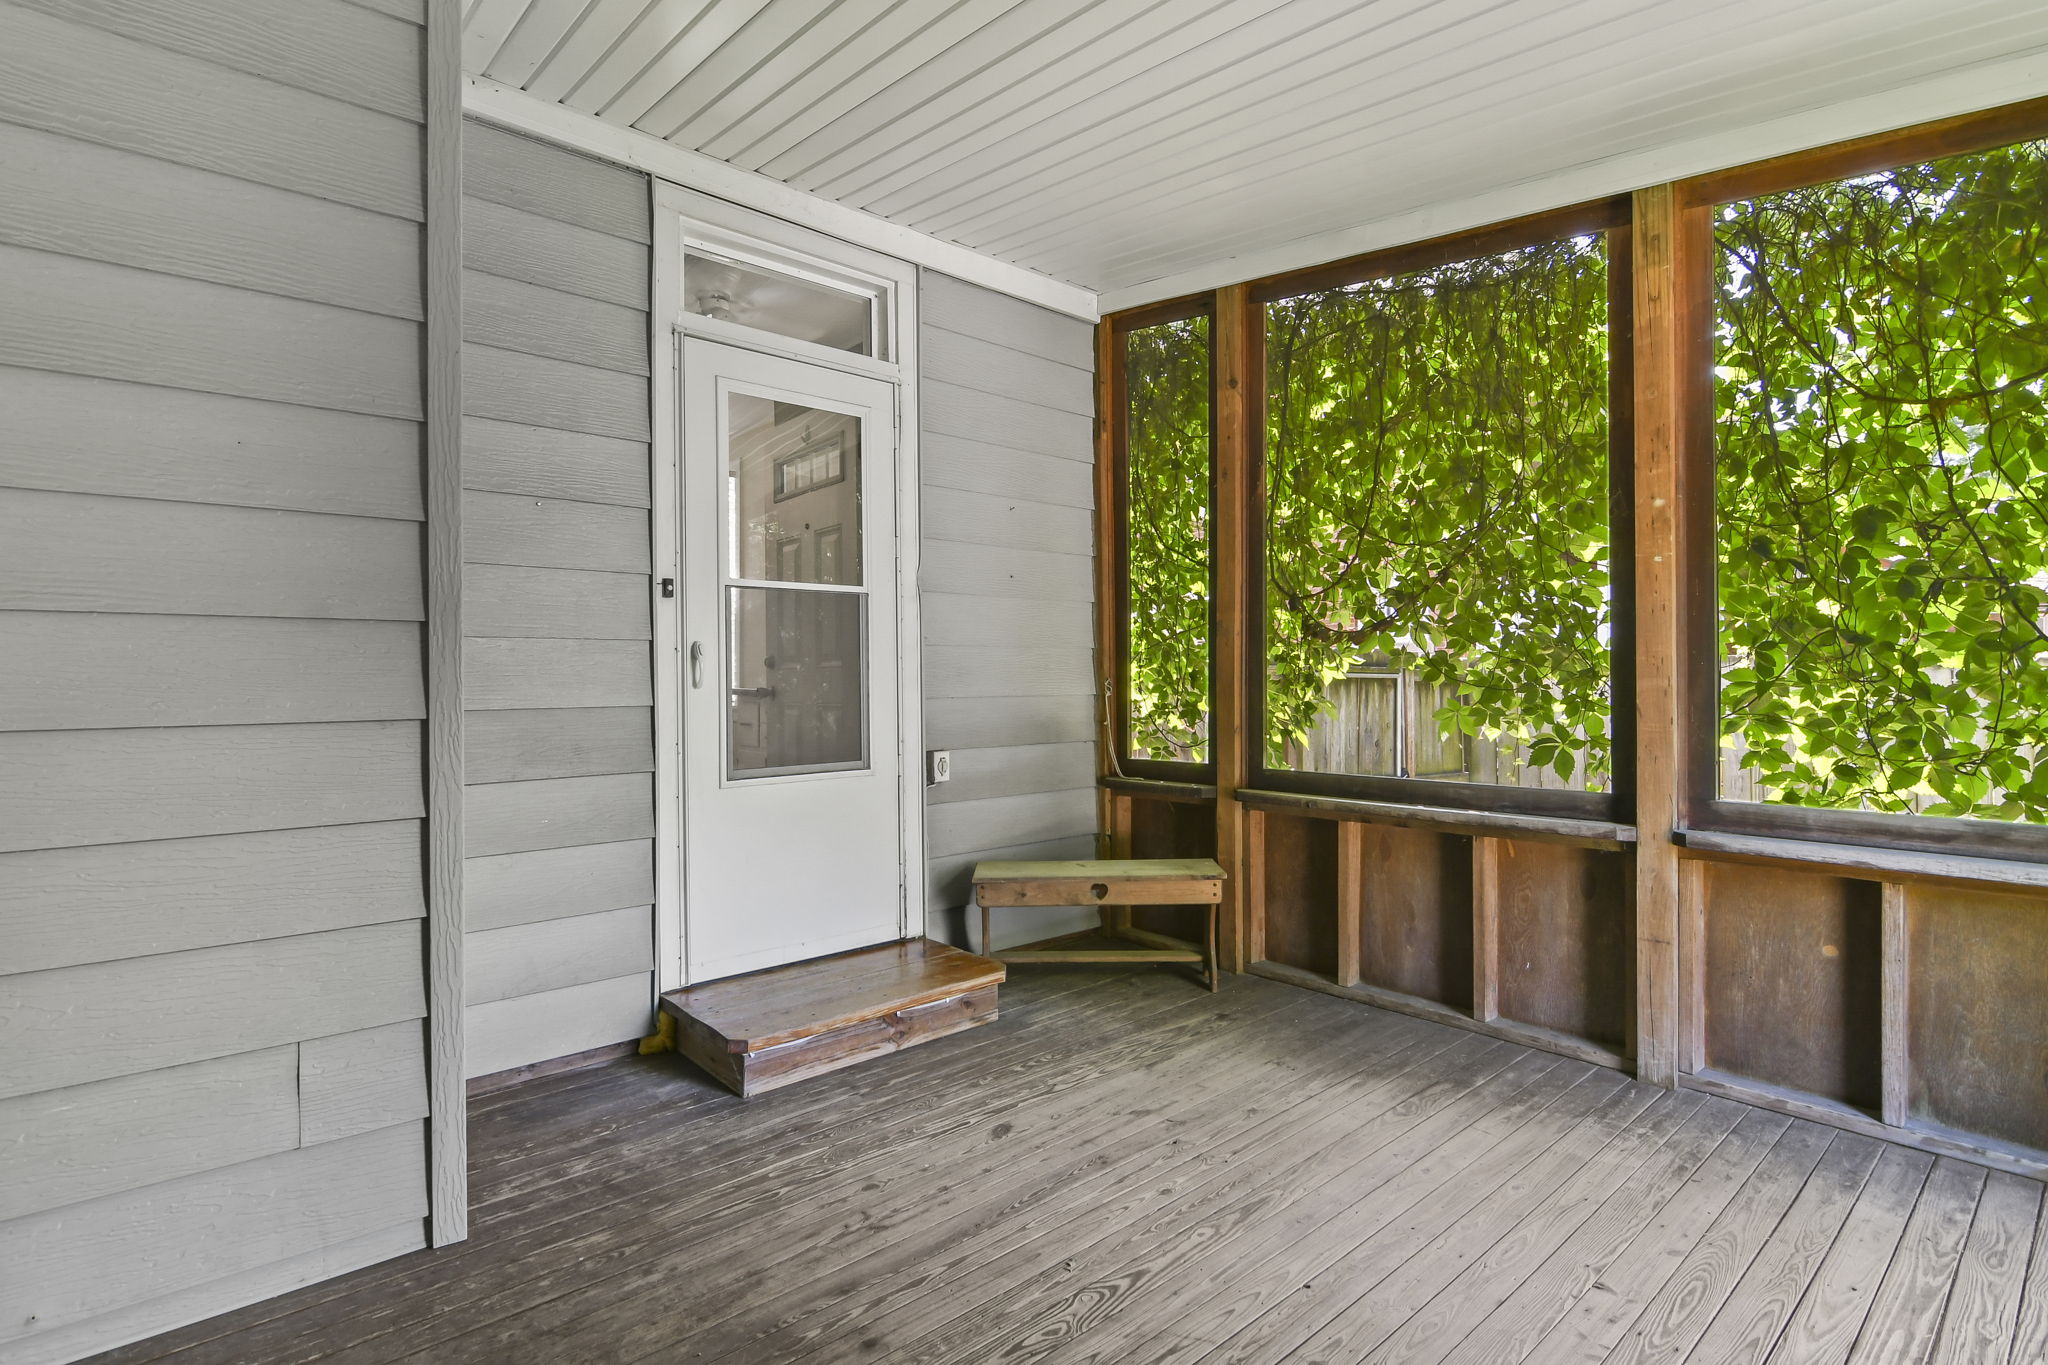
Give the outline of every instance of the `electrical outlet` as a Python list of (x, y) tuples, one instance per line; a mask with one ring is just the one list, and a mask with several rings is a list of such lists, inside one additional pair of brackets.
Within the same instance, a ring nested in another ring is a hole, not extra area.
[(951, 772), (950, 750), (928, 750), (926, 755), (927, 785), (936, 785), (950, 781)]

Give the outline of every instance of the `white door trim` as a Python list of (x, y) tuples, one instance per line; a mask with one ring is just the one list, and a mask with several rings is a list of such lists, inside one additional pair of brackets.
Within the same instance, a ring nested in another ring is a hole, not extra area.
[[(925, 824), (921, 652), (917, 266), (656, 178), (652, 183), (653, 233), (650, 322), (653, 423), (652, 479), (655, 790), (655, 951), (657, 989), (664, 992), (686, 985), (682, 864), (684, 825), (681, 710), (682, 647), (681, 441), (678, 380), (681, 335), (698, 335), (893, 382), (896, 398), (896, 571), (899, 800), (899, 937), (922, 934), (925, 893)], [(888, 290), (886, 362), (838, 353), (729, 324), (705, 324), (682, 310), (682, 250), (687, 228), (754, 240), (767, 250), (800, 253), (877, 281)], [(673, 599), (660, 595), (663, 578), (679, 584)]]

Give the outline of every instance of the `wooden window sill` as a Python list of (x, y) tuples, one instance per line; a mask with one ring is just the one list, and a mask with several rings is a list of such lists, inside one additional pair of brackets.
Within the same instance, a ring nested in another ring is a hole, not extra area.
[(1691, 856), (1715, 856), (1781, 865), (1830, 868), (1849, 874), (1866, 874), (1868, 880), (1953, 882), (2048, 890), (2048, 864), (1953, 853), (1934, 853), (1857, 844), (1685, 829), (1674, 834), (1674, 840)]
[(1152, 799), (1179, 802), (1200, 802), (1216, 799), (1218, 789), (1212, 784), (1102, 774), (1098, 779), (1100, 787), (1126, 795)]
[(1459, 809), (1240, 788), (1235, 799), (1248, 807), (1442, 832), (1549, 841), (1618, 851), (1633, 845), (1637, 834), (1633, 826), (1600, 820)]

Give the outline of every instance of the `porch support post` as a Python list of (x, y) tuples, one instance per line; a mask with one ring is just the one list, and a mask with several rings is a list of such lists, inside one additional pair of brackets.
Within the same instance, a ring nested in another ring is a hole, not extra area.
[(1249, 722), (1252, 660), (1248, 656), (1244, 628), (1256, 606), (1250, 599), (1251, 519), (1257, 512), (1252, 423), (1261, 420), (1262, 404), (1256, 400), (1260, 348), (1254, 335), (1255, 308), (1247, 285), (1225, 287), (1217, 292), (1212, 335), (1214, 450), (1213, 516), (1214, 610), (1211, 736), (1216, 775), (1217, 859), (1226, 872), (1220, 930), (1220, 958), (1226, 969), (1241, 973), (1254, 956), (1249, 947), (1257, 939), (1247, 920), (1255, 901), (1246, 883), (1254, 864), (1246, 855), (1252, 827), (1235, 794), (1247, 779), (1257, 738)]
[(1697, 601), (1689, 528), (1708, 489), (1693, 487), (1699, 415), (1687, 410), (1688, 393), (1698, 402), (1699, 385), (1684, 382), (1702, 361), (1699, 344), (1706, 318), (1704, 251), (1709, 241), (1706, 210), (1681, 204), (1669, 183), (1636, 192), (1632, 232), (1633, 292), (1636, 752), (1636, 1062), (1639, 1079), (1675, 1088), (1680, 1067), (1680, 958), (1682, 877), (1674, 832), (1681, 827), (1691, 788), (1687, 684), (1691, 612), (1712, 607)]

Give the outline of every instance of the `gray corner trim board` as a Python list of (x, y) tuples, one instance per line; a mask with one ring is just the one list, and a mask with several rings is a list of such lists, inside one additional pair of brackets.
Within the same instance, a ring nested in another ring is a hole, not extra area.
[(430, 0), (426, 18), (426, 360), (425, 375), (427, 674), (429, 709), (425, 739), (427, 806), (428, 931), (426, 948), (428, 1008), (428, 1179), (431, 1239), (437, 1247), (466, 1239), (469, 1227), (465, 1023), (463, 880), (466, 854), (463, 597), (464, 495), (462, 471), (463, 353), (462, 229), (464, 125), (461, 109), (461, 7), (456, 0)]

